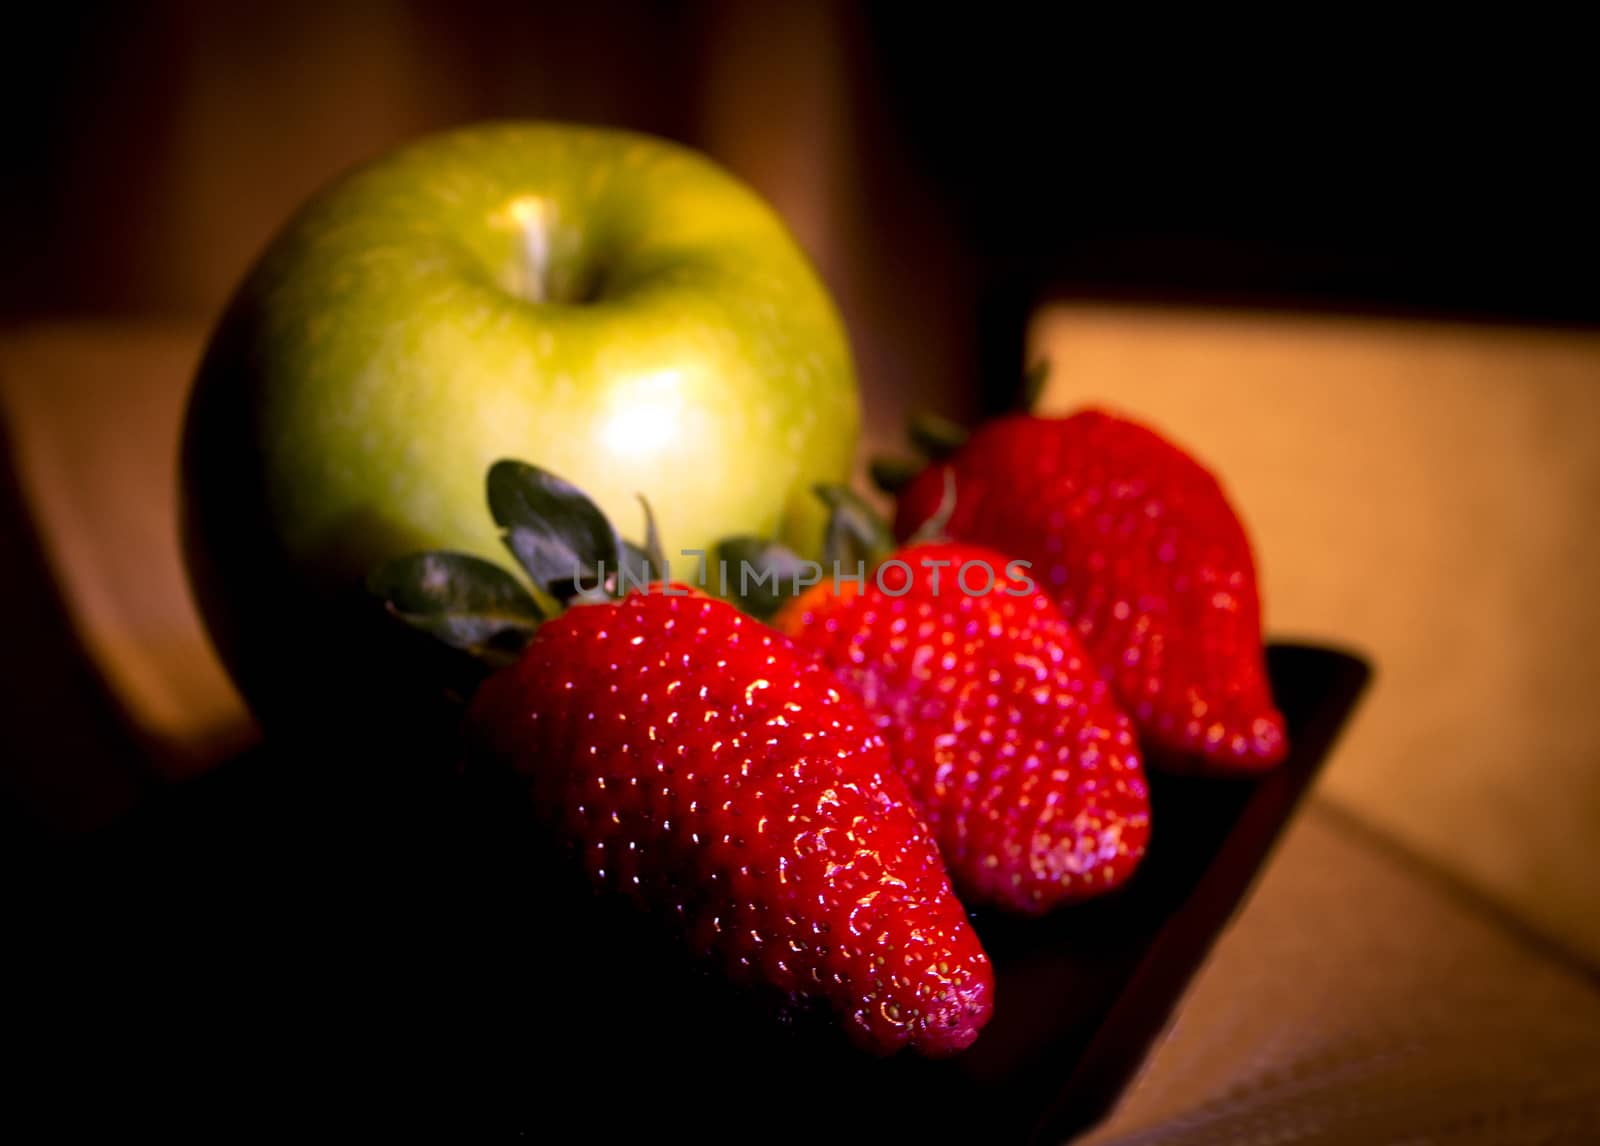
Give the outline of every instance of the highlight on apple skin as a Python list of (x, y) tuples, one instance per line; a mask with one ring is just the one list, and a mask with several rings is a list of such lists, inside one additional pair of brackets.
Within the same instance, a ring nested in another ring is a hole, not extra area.
[(483, 507), (482, 472), (497, 457), (523, 457), (578, 482), (615, 521), (634, 522), (639, 494), (648, 495), (670, 554), (740, 532), (782, 538), (805, 553), (818, 548), (823, 520), (811, 487), (848, 478), (860, 421), (854, 369), (843, 325), (823, 285), (778, 216), (754, 192), (702, 155), (668, 142), (621, 131), (539, 123), (493, 123), (426, 138), (344, 176), (304, 205), (272, 242), (235, 293), (210, 342), (195, 382), (183, 440), (182, 496), (185, 557), (208, 628), (253, 710), (268, 724), (352, 677), (354, 589), (377, 562), (416, 549), (452, 549), (498, 560), (505, 551)]

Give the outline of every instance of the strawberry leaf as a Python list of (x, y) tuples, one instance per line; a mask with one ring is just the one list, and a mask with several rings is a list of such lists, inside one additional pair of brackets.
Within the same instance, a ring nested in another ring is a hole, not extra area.
[(957, 505), (957, 486), (953, 468), (947, 465), (942, 467), (942, 487), (941, 500), (932, 514), (915, 529), (905, 544), (912, 545), (947, 540), (946, 529)]
[(620, 542), (619, 556), (621, 575), (619, 585), (625, 585), (630, 588), (647, 585), (660, 578), (646, 548), (627, 540)]
[(910, 418), (908, 430), (913, 445), (929, 458), (936, 461), (950, 456), (965, 444), (970, 435), (969, 431), (960, 424), (929, 411), (919, 411)]
[(561, 602), (603, 591), (602, 581), (614, 588), (619, 567), (620, 546), (615, 531), (599, 507), (573, 485), (537, 467), (513, 460), (500, 460), (488, 470), (487, 491), (490, 512), (501, 529), (503, 541), (539, 589)]
[(367, 581), (369, 590), (385, 603), (389, 613), (455, 647), (492, 663), (507, 663), (515, 657), (542, 619), (542, 612), (529, 592), (508, 572), (491, 563), (464, 553), (438, 551), (411, 554), (385, 561), (372, 572)]
[(1025, 371), (1023, 377), (1020, 410), (1024, 413), (1030, 413), (1034, 411), (1047, 389), (1051, 368), (1049, 360), (1045, 357), (1034, 361)]
[(897, 456), (873, 458), (869, 464), (869, 473), (874, 485), (883, 492), (890, 495), (896, 494), (914, 479), (926, 466), (925, 460)]
[(658, 573), (664, 573), (667, 566), (665, 555), (652, 509), (648, 500), (642, 494), (638, 496), (644, 514), (646, 526), (646, 536), (644, 551), (652, 566)]
[(629, 586), (640, 586), (665, 579), (668, 568), (652, 509), (647, 499), (639, 494), (639, 500), (643, 509), (646, 527), (645, 544), (641, 546), (625, 539), (620, 542), (620, 557), (623, 582)]
[(865, 562), (870, 569), (894, 549), (893, 537), (888, 525), (872, 506), (846, 485), (834, 483), (823, 483), (813, 487), (830, 511), (825, 534), (823, 561), (854, 569), (858, 562)]
[(726, 580), (726, 591), (747, 613), (763, 620), (771, 617), (793, 594), (797, 577), (806, 564), (799, 556), (778, 543), (757, 537), (741, 536), (724, 540), (715, 547), (713, 558)]

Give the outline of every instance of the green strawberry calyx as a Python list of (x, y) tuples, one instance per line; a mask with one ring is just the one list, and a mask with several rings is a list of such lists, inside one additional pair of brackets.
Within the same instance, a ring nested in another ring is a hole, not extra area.
[[(931, 463), (943, 461), (961, 449), (971, 435), (968, 427), (932, 411), (920, 410), (912, 413), (907, 423), (907, 436), (914, 450), (913, 455), (896, 455), (874, 458), (869, 462), (869, 473), (874, 485), (886, 494), (895, 495)], [(1049, 360), (1041, 358), (1028, 367), (1024, 374), (1017, 409), (1023, 413), (1033, 413), (1043, 395), (1050, 375)]]
[[(771, 618), (793, 594), (784, 589), (817, 582), (805, 578), (806, 567), (819, 568), (771, 539), (741, 535), (720, 541), (712, 552), (725, 581), (720, 591), (748, 614), (764, 620)], [(862, 574), (872, 571), (898, 550), (889, 524), (865, 498), (843, 483), (823, 483), (812, 488), (829, 510), (820, 567), (826, 573)], [(907, 546), (942, 539), (956, 502), (954, 470), (944, 467), (945, 492), (935, 513), (914, 532)], [(742, 571), (737, 579), (726, 576), (729, 568)], [(742, 575), (746, 567), (757, 572), (754, 577)]]
[(645, 544), (623, 540), (598, 506), (577, 487), (536, 466), (506, 458), (491, 465), (485, 482), (488, 506), (502, 540), (527, 578), (527, 584), (501, 565), (467, 553), (444, 550), (409, 553), (382, 562), (367, 577), (367, 588), (392, 616), (495, 668), (515, 660), (540, 624), (574, 605), (615, 600), (658, 579), (667, 569), (653, 513), (644, 497)]

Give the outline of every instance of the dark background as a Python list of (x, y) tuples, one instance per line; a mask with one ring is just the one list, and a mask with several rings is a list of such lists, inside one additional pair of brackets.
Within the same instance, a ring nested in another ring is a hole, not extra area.
[(1112, 27), (1074, 7), (718, 3), (370, 3), (226, 6), (168, 1), (122, 5), (54, 5), (16, 15), (1, 75), (10, 141), (0, 208), (4, 248), (0, 319), (72, 313), (208, 318), (283, 215), (335, 172), (424, 131), (496, 115), (620, 123), (707, 148), (777, 202), (839, 296), (868, 377), (881, 392), (926, 395), (958, 408), (1008, 392), (1026, 303), (1039, 293), (1426, 314), (1584, 324), (1600, 321), (1593, 152), (1594, 78), (1585, 36), (1527, 18), (1474, 25), (1458, 13), (1421, 27), (1346, 12), (1306, 21), (1176, 22), (1149, 13)]

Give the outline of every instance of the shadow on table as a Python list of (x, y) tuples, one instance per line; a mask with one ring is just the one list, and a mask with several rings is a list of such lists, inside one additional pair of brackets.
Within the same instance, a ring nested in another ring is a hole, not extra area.
[(21, 930), (28, 958), (12, 980), (32, 1063), (43, 1076), (104, 1080), (159, 1116), (223, 1117), (239, 1125), (306, 1116), (414, 1128), (424, 1122), (533, 1134), (576, 1122), (605, 1135), (676, 1129), (713, 1138), (808, 1138), (834, 1130), (990, 1140), (1061, 1139), (1101, 1118), (1128, 1081), (1304, 794), (1369, 677), (1361, 659), (1327, 649), (1275, 645), (1268, 655), (1277, 698), (1289, 722), (1292, 756), (1259, 782), (1153, 776), (1154, 835), (1146, 863), (1122, 893), (1032, 923), (978, 914), (974, 918), (997, 969), (996, 1016), (972, 1049), (950, 1060), (871, 1059), (843, 1050), (824, 1027), (804, 1016), (775, 1025), (629, 920), (566, 888), (523, 824), (517, 801), (438, 768), (356, 745), (313, 755), (261, 748), (157, 799), (127, 821), (55, 854)]

